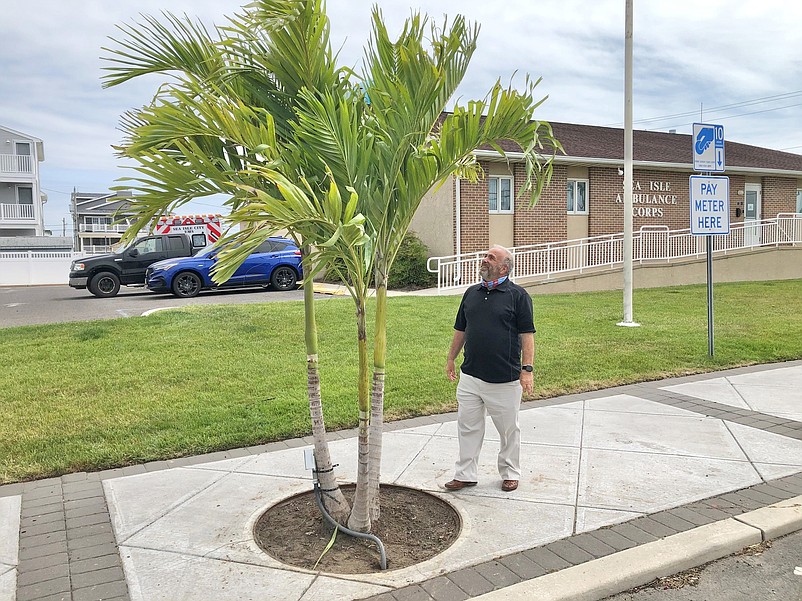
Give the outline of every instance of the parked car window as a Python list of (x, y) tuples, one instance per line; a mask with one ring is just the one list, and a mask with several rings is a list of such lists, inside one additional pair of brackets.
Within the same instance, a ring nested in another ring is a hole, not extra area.
[(161, 252), (163, 248), (161, 238), (147, 238), (149, 239), (142, 240), (131, 247), (131, 250), (136, 249), (140, 255), (141, 254), (157, 252)]
[(192, 235), (192, 246), (196, 248), (206, 247), (206, 235), (201, 233)]
[(184, 242), (181, 237), (177, 236), (170, 236), (169, 239), (169, 245), (171, 250), (182, 250), (185, 246)]
[(254, 251), (256, 253), (266, 253), (275, 252), (276, 248), (275, 249), (276, 244), (269, 240), (267, 240), (259, 245)]

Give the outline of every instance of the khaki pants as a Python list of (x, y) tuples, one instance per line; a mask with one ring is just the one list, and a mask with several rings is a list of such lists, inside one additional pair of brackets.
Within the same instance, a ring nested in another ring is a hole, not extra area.
[(502, 480), (520, 480), (520, 438), (519, 411), (522, 394), (522, 387), (519, 381), (498, 384), (488, 383), (461, 372), (457, 388), (459, 457), (455, 467), (455, 479), (468, 482), (478, 481), (478, 460), (483, 442), (485, 427), (485, 414), (488, 412), (500, 436), (500, 448), (498, 456), (498, 470)]

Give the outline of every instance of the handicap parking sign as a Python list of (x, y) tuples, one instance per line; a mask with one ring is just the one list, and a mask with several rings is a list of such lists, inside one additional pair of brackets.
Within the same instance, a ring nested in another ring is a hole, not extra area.
[(724, 139), (724, 129), (722, 125), (698, 123), (694, 123), (692, 139), (693, 153), (693, 167), (695, 171), (708, 172), (723, 172), (725, 168)]

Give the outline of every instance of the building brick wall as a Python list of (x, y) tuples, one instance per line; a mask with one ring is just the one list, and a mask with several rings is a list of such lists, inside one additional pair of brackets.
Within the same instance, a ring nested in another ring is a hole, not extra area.
[(783, 178), (771, 176), (763, 177), (762, 184), (762, 219), (775, 219), (778, 213), (790, 213), (795, 212), (796, 204), (796, 193), (798, 180), (793, 178)]
[(488, 187), (486, 178), (481, 178), (475, 185), (463, 180), (459, 180), (461, 195), (460, 209), (461, 253), (473, 252), (486, 249), (489, 236)]
[[(637, 232), (641, 227), (652, 225), (667, 226), (671, 231), (690, 228), (689, 185), (689, 172), (636, 169), (633, 174), (633, 231)], [(528, 207), (528, 197), (517, 198), (515, 205), (514, 246), (520, 246), (565, 240), (567, 236), (566, 202), (567, 166), (555, 164), (552, 180), (534, 207)], [(623, 232), (623, 176), (618, 174), (618, 167), (588, 167), (589, 195), (588, 236), (597, 236)], [(461, 252), (484, 251), (488, 245), (489, 232), (487, 179), (483, 178), (474, 185), (461, 180)], [(763, 218), (774, 218), (778, 213), (795, 212), (798, 179), (767, 176), (762, 178)], [(743, 210), (744, 190), (746, 177), (742, 175), (730, 175), (730, 220), (732, 224), (744, 221), (742, 215), (735, 216), (738, 209)], [(512, 168), (516, 195), (525, 180), (525, 168), (523, 164), (514, 164)], [(481, 163), (485, 172), (489, 172), (488, 163)]]
[[(566, 195), (567, 171), (565, 166), (555, 166), (551, 183), (543, 192), (535, 207), (529, 208), (529, 197), (525, 195), (516, 201), (515, 212), (514, 245), (519, 246), (566, 240), (567, 236), (566, 207)], [(525, 180), (525, 166), (519, 163), (515, 168), (515, 175), (516, 193)]]

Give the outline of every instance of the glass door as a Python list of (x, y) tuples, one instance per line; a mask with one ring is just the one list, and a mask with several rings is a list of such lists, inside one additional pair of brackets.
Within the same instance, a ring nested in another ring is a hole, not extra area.
[(744, 199), (744, 241), (746, 246), (759, 245), (761, 240), (761, 235), (760, 221), (762, 213), (762, 201), (761, 184), (745, 184)]

